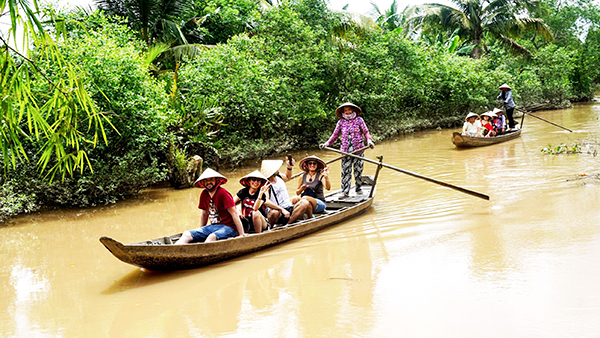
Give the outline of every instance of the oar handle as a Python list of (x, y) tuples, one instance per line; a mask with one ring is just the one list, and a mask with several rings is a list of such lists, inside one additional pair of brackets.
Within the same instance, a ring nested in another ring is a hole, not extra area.
[[(342, 159), (348, 156), (344, 155), (333, 159), (326, 162), (325, 163), (326, 165), (331, 163)], [(361, 152), (369, 148), (369, 146), (365, 146), (365, 147), (359, 149), (352, 152), (352, 154), (356, 154)], [(293, 175), (291, 178), (292, 179), (297, 177), (304, 173), (305, 172), (299, 172), (299, 173)]]
[(352, 154), (343, 152), (339, 150), (328, 147), (325, 147), (325, 149), (352, 157), (360, 159), (373, 164), (381, 165), (384, 167), (418, 178), (446, 187), (480, 198), (487, 200), (491, 199), (487, 195), (457, 186), (444, 182), (436, 180), (431, 178), (396, 167), (383, 163), (379, 162), (366, 158)]

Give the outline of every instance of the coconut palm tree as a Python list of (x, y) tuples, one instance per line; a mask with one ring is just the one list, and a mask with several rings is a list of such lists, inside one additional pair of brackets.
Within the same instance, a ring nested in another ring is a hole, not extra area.
[(403, 27), (405, 23), (405, 17), (404, 12), (398, 12), (398, 5), (396, 1), (397, 0), (393, 0), (389, 8), (385, 10), (381, 10), (377, 4), (373, 1), (371, 1), (372, 9), (371, 13), (375, 16), (375, 21), (382, 29), (390, 31)]
[(186, 21), (183, 27), (196, 26), (198, 19), (193, 16), (193, 1), (177, 0), (96, 0), (95, 2), (99, 9), (103, 10), (106, 14), (120, 16), (128, 19), (128, 24), (134, 31), (138, 32), (141, 39), (145, 41), (148, 46), (158, 43), (165, 43), (177, 45), (187, 44), (187, 40), (182, 31), (182, 27), (176, 23), (184, 17)]
[(361, 39), (369, 35), (370, 32), (376, 31), (380, 31), (381, 29), (373, 19), (365, 15), (347, 10), (348, 5), (345, 5), (342, 10), (332, 10), (335, 16), (332, 33), (330, 40), (335, 44), (343, 48), (348, 47), (352, 47), (352, 43), (348, 42), (354, 37)]
[(486, 42), (487, 38), (496, 38), (515, 53), (530, 54), (532, 53), (513, 39), (531, 31), (549, 41), (553, 38), (552, 32), (542, 19), (528, 17), (529, 10), (538, 6), (538, 0), (451, 0), (454, 7), (435, 3), (426, 4), (413, 7), (408, 22), (408, 26), (417, 27), (423, 30), (438, 30), (453, 31), (459, 28), (459, 35), (476, 46), (471, 53), (471, 57), (478, 58), (489, 51)]

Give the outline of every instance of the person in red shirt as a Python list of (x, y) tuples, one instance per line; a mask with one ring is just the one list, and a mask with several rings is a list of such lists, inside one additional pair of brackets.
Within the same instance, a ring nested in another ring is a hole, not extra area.
[(496, 135), (495, 128), (495, 127), (492, 121), (496, 116), (492, 111), (481, 114), (482, 134), (482, 136), (487, 137), (492, 137)]
[[(181, 237), (175, 244), (185, 244), (195, 242), (211, 242), (228, 238), (245, 235), (243, 227), (235, 204), (233, 198), (230, 193), (220, 186), (228, 181), (226, 178), (214, 170), (207, 168), (196, 181), (194, 187), (204, 188), (201, 194), (198, 208), (201, 210), (200, 219), (200, 227), (194, 230), (184, 231)], [(207, 224), (210, 219), (210, 225)]]

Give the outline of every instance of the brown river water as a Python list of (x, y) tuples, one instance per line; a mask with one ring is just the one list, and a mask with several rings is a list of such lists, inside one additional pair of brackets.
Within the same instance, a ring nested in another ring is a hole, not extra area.
[[(585, 178), (600, 172), (600, 157), (588, 154), (551, 156), (540, 152), (544, 146), (600, 139), (600, 103), (588, 103), (566, 110), (538, 112), (539, 116), (574, 130), (573, 134), (536, 119), (526, 118), (521, 138), (487, 147), (458, 151), (450, 141), (452, 129), (421, 132), (380, 143), (365, 155), (371, 158), (382, 154), (385, 163), (491, 196), (490, 202), (387, 169), (382, 171), (374, 204), (365, 214), (315, 234), (250, 255), (204, 268), (166, 273), (146, 272), (115, 259), (97, 239), (104, 235), (129, 243), (172, 234), (196, 227), (199, 189), (152, 188), (143, 192), (140, 197), (104, 207), (54, 211), (22, 216), (0, 226), (3, 240), (0, 245), (0, 337), (600, 337), (600, 180)], [(238, 178), (258, 168), (252, 165), (232, 172), (221, 171), (230, 180), (224, 187), (234, 193), (239, 189)], [(339, 188), (340, 163), (331, 164), (333, 188)], [(328, 161), (338, 154), (319, 150), (309, 151)], [(365, 174), (372, 174), (375, 166), (365, 163)], [(307, 151), (293, 153), (299, 160)], [(287, 184), (290, 192), (294, 190), (296, 182)]]

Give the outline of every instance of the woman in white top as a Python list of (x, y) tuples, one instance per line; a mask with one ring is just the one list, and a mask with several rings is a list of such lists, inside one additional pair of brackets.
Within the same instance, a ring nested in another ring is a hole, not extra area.
[(471, 112), (465, 117), (465, 122), (463, 126), (462, 135), (464, 135), (474, 137), (480, 137), (481, 135), (481, 128), (482, 128), (480, 120), (479, 122), (479, 117), (476, 113)]

